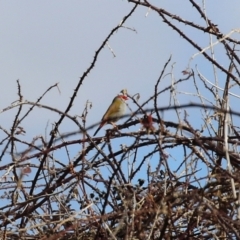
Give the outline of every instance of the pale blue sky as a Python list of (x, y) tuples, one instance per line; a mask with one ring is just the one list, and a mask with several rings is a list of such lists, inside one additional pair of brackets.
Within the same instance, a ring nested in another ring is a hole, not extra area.
[[(92, 61), (95, 52), (112, 29), (119, 24), (124, 16), (128, 14), (133, 5), (124, 0), (73, 0), (69, 1), (57, 0), (6, 0), (0, 2), (0, 80), (1, 84), (0, 93), (0, 109), (5, 108), (18, 99), (16, 79), (19, 79), (22, 87), (22, 93), (27, 100), (36, 101), (48, 87), (58, 82), (61, 94), (54, 88), (41, 102), (64, 111), (82, 74), (89, 66)], [(139, 6), (134, 13), (123, 26), (136, 29), (137, 33), (125, 28), (120, 29), (111, 38), (109, 43), (115, 54), (115, 59), (107, 46), (100, 54), (99, 58), (94, 68), (85, 80), (70, 112), (71, 115), (81, 115), (87, 100), (91, 101), (93, 106), (89, 112), (88, 125), (99, 122), (102, 116), (115, 95), (123, 88), (127, 88), (130, 94), (141, 93), (140, 103), (154, 94), (154, 86), (167, 59), (172, 55), (172, 61), (166, 73), (172, 71), (170, 66), (174, 63), (174, 77), (177, 79), (186, 77), (180, 72), (188, 66), (189, 58), (198, 51), (190, 46), (178, 34), (168, 27), (154, 11), (150, 11), (146, 17), (147, 9)], [(221, 31), (226, 34), (235, 28), (239, 28), (240, 5), (239, 1), (220, 0), (216, 1), (206, 1), (206, 7), (208, 16), (213, 22), (218, 24)], [(49, 139), (50, 125), (59, 119), (59, 115), (43, 109), (36, 109), (21, 125), (27, 132), (25, 136), (19, 136), (24, 140), (30, 141), (37, 135), (46, 135)], [(181, 16), (187, 20), (196, 22), (203, 26), (207, 26), (187, 0), (156, 0), (151, 2), (176, 14)], [(195, 69), (196, 64), (201, 72), (213, 82), (213, 74), (211, 65), (199, 55), (191, 63), (191, 68)], [(188, 27), (181, 28), (202, 47), (206, 47), (209, 43), (209, 35), (196, 32)], [(16, 108), (0, 114), (0, 126), (9, 130), (18, 108)], [(70, 121), (65, 120), (60, 129), (62, 133), (77, 130)], [(177, 151), (171, 153), (176, 159), (168, 162), (175, 170), (180, 163), (181, 157)], [(188, 82), (181, 85), (177, 89), (187, 92), (193, 92), (193, 84)], [(216, 58), (227, 68), (228, 64), (224, 51), (220, 54), (216, 51)], [(57, 151), (54, 156), (64, 161), (68, 165), (67, 152)], [(159, 106), (165, 106), (169, 105), (169, 98), (162, 94), (159, 98)], [(180, 104), (184, 102), (197, 101), (188, 95), (178, 97)], [(71, 160), (81, 150), (77, 144), (69, 152)], [(171, 83), (171, 76), (167, 75), (161, 82), (160, 89)], [(220, 85), (224, 87), (225, 75), (218, 71)], [(188, 117), (193, 119), (192, 123), (197, 129), (199, 122), (195, 114)], [(170, 119), (165, 113), (166, 120), (178, 122), (176, 115), (172, 114)], [(238, 106), (239, 99), (234, 99), (234, 105)], [(0, 132), (0, 140), (7, 136)], [(119, 144), (114, 144), (113, 148), (119, 149)], [(199, 87), (204, 95), (205, 87)], [(152, 166), (158, 162), (149, 160)], [(105, 127), (98, 134), (103, 135)], [(2, 164), (8, 163), (8, 156)], [(147, 164), (144, 164), (143, 170), (147, 170)], [(30, 180), (33, 174), (25, 178)], [(48, 122), (49, 126), (45, 133), (45, 130)], [(239, 40), (239, 34), (234, 34)], [(30, 107), (24, 106), (25, 111)], [(205, 168), (201, 173), (206, 174)], [(203, 1), (198, 1), (200, 5)], [(78, 135), (73, 138), (78, 139)], [(23, 149), (15, 149), (19, 151)]]
[[(16, 79), (19, 79), (22, 87), (22, 93), (27, 100), (34, 101), (50, 86), (58, 82), (61, 94), (54, 88), (41, 102), (57, 108), (64, 111), (76, 85), (83, 73), (89, 66), (93, 59), (94, 54), (108, 34), (122, 19), (129, 12), (133, 5), (124, 0), (112, 0), (64, 1), (60, 0), (22, 1), (0, 1), (0, 79), (2, 86), (0, 90), (1, 96), (0, 109), (5, 108), (18, 99)], [(75, 115), (81, 115), (87, 100), (91, 101), (93, 106), (89, 113), (88, 120), (89, 125), (98, 122), (116, 94), (123, 88), (127, 88), (130, 94), (141, 93), (140, 103), (153, 94), (153, 89), (164, 64), (171, 54), (174, 65), (174, 72), (176, 80), (183, 77), (181, 71), (185, 69), (191, 56), (197, 52), (191, 47), (175, 32), (168, 27), (154, 11), (150, 11), (146, 17), (147, 9), (140, 6), (124, 26), (136, 29), (137, 33), (125, 28), (121, 29), (110, 39), (109, 43), (115, 54), (115, 59), (107, 47), (101, 52), (95, 67), (84, 81), (70, 114)], [(207, 12), (210, 19), (219, 25), (220, 30), (226, 33), (239, 26), (240, 7), (238, 1), (231, 1), (231, 5), (226, 1), (206, 1)], [(60, 117), (50, 112), (36, 109), (22, 125), (29, 135), (30, 139), (34, 136), (44, 133), (47, 122), (52, 123)], [(204, 26), (204, 20), (200, 18), (196, 11), (188, 1), (165, 0), (160, 2), (155, 0), (156, 5), (167, 9), (175, 14), (183, 16), (186, 20), (195, 21)], [(195, 39), (201, 47), (207, 46), (209, 42), (208, 34), (199, 34), (185, 26), (186, 33)], [(202, 57), (198, 56), (192, 62), (191, 67), (195, 69), (195, 64), (208, 77), (213, 77), (211, 65), (206, 66)], [(0, 125), (8, 130), (17, 109), (0, 114)], [(169, 75), (163, 79), (161, 87), (170, 84), (171, 79)], [(170, 102), (164, 95), (161, 99), (160, 105), (166, 106)], [(62, 131), (71, 131), (71, 125), (64, 123)], [(192, 84), (183, 85), (184, 91), (192, 91)], [(191, 97), (189, 95), (184, 101), (190, 101)], [(219, 56), (223, 65), (225, 59)], [(168, 68), (167, 74), (172, 70)], [(203, 1), (198, 1), (200, 5)]]

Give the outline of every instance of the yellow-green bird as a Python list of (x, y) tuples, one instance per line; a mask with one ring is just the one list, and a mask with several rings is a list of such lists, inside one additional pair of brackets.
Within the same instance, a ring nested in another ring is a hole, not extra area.
[(117, 95), (113, 100), (111, 104), (102, 118), (101, 122), (98, 128), (95, 132), (93, 136), (95, 136), (102, 127), (107, 123), (112, 124), (114, 127), (116, 122), (124, 115), (126, 109), (126, 105), (125, 101), (128, 100), (127, 94), (127, 90), (125, 89), (121, 91), (121, 95)]

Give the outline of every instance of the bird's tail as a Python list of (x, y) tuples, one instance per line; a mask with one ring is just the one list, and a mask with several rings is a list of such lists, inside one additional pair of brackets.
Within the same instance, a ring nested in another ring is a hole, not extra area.
[(98, 132), (101, 128), (102, 128), (105, 123), (106, 122), (102, 122), (97, 129), (93, 135), (94, 137)]

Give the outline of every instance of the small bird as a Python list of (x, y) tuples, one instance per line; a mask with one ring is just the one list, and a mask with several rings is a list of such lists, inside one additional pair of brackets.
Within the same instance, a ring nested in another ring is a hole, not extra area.
[(111, 104), (102, 118), (101, 122), (98, 128), (95, 132), (93, 136), (95, 136), (102, 127), (107, 123), (111, 124), (116, 127), (115, 122), (116, 122), (124, 115), (126, 107), (126, 105), (125, 101), (128, 100), (127, 94), (127, 90), (125, 89), (124, 89), (119, 93), (123, 93), (121, 95), (117, 95), (113, 100)]

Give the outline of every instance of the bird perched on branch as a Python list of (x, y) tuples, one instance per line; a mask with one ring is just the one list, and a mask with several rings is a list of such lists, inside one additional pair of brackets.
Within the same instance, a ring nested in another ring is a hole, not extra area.
[(95, 136), (102, 127), (107, 123), (111, 124), (115, 127), (116, 127), (115, 122), (116, 122), (124, 115), (126, 107), (126, 105), (125, 101), (128, 100), (127, 94), (127, 90), (125, 89), (124, 89), (119, 93), (121, 93), (114, 98), (111, 104), (102, 118), (101, 122), (98, 128), (95, 132), (93, 136)]

